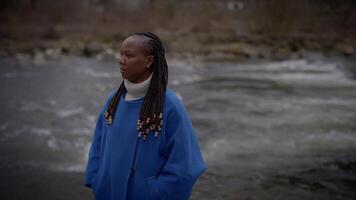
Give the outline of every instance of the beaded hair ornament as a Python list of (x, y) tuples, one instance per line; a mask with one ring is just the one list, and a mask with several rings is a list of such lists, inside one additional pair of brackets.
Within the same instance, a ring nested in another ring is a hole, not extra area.
[[(138, 137), (142, 137), (143, 140), (146, 140), (147, 137), (150, 132), (154, 133), (154, 136), (157, 137), (159, 133), (162, 129), (163, 121), (162, 117), (162, 112), (158, 115), (157, 116), (154, 112), (152, 116), (144, 118), (145, 119), (141, 121), (139, 118), (137, 121), (136, 129), (138, 132)], [(118, 96), (119, 91), (114, 96), (109, 105), (104, 115), (105, 117), (106, 124), (111, 125), (113, 122), (113, 118), (111, 117), (115, 114), (115, 110), (113, 110), (113, 105), (118, 102)]]

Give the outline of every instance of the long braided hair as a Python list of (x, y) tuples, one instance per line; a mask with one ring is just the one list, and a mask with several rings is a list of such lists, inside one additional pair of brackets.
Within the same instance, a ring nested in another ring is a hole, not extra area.
[[(152, 55), (154, 58), (153, 62), (149, 70), (153, 73), (148, 90), (145, 96), (140, 112), (139, 118), (137, 121), (137, 128), (139, 137), (143, 136), (144, 141), (150, 131), (154, 132), (156, 138), (161, 131), (163, 123), (163, 111), (164, 99), (168, 78), (168, 66), (165, 57), (165, 51), (162, 43), (158, 36), (150, 32), (141, 32), (132, 34), (133, 35), (141, 37), (144, 39), (146, 48), (149, 55)], [(112, 124), (113, 118), (121, 97), (127, 91), (123, 80), (122, 82), (111, 100), (108, 107), (105, 112), (105, 118), (108, 125)]]

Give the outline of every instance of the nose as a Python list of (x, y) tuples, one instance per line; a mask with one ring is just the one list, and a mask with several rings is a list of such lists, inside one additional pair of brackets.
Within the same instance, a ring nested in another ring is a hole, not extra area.
[(118, 60), (120, 65), (123, 65), (124, 64), (124, 60), (123, 56), (119, 55), (117, 56), (119, 57)]

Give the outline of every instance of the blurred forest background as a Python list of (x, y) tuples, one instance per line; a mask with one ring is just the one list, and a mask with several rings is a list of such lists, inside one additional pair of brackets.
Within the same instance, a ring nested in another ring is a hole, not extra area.
[(274, 55), (305, 50), (337, 51), (347, 54), (353, 54), (355, 50), (356, 27), (355, 14), (356, 2), (352, 0), (300, 0), (296, 1), (274, 0), (176, 0), (69, 0), (54, 1), (44, 0), (2, 0), (0, 6), (0, 31), (2, 52), (31, 51), (30, 49), (57, 48), (64, 52), (70, 52), (89, 53), (85, 50), (98, 51), (104, 48), (117, 48), (117, 44), (129, 33), (146, 30), (155, 32), (160, 35), (167, 44), (167, 49), (171, 51), (190, 52), (206, 54), (216, 51), (234, 54), (238, 56), (269, 56), (271, 52), (265, 49), (272, 47)]
[(0, 0), (0, 199), (13, 200), (25, 199), (44, 200), (94, 199), (92, 191), (84, 187), (84, 173), (98, 113), (109, 94), (118, 87), (122, 80), (119, 70), (118, 50), (124, 38), (135, 32), (150, 31), (157, 34), (164, 43), (169, 71), (168, 87), (172, 88), (182, 100), (188, 111), (194, 125), (208, 169), (194, 187), (191, 199), (196, 200), (259, 200), (356, 199), (356, 4), (355, 0), (59, 0)]

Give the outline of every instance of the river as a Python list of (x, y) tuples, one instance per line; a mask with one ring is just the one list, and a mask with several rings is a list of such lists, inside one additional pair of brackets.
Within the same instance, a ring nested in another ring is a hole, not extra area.
[[(355, 69), (356, 61), (340, 56), (325, 56), (318, 54), (309, 54), (302, 58), (293, 58), (282, 60), (252, 60), (240, 62), (207, 61), (197, 58), (168, 57), (169, 73), (169, 85), (182, 99), (196, 129), (208, 170), (199, 180), (194, 188), (191, 199), (240, 199), (244, 200), (265, 199), (356, 199), (356, 88)], [(97, 114), (109, 92), (116, 88), (121, 81), (118, 64), (112, 60), (99, 60), (74, 56), (62, 55), (54, 59), (35, 59), (19, 54), (16, 58), (0, 57), (0, 85), (1, 91), (0, 102), (2, 113), (0, 117), (0, 177), (1, 199), (93, 199), (91, 192), (82, 186), (86, 161)]]

